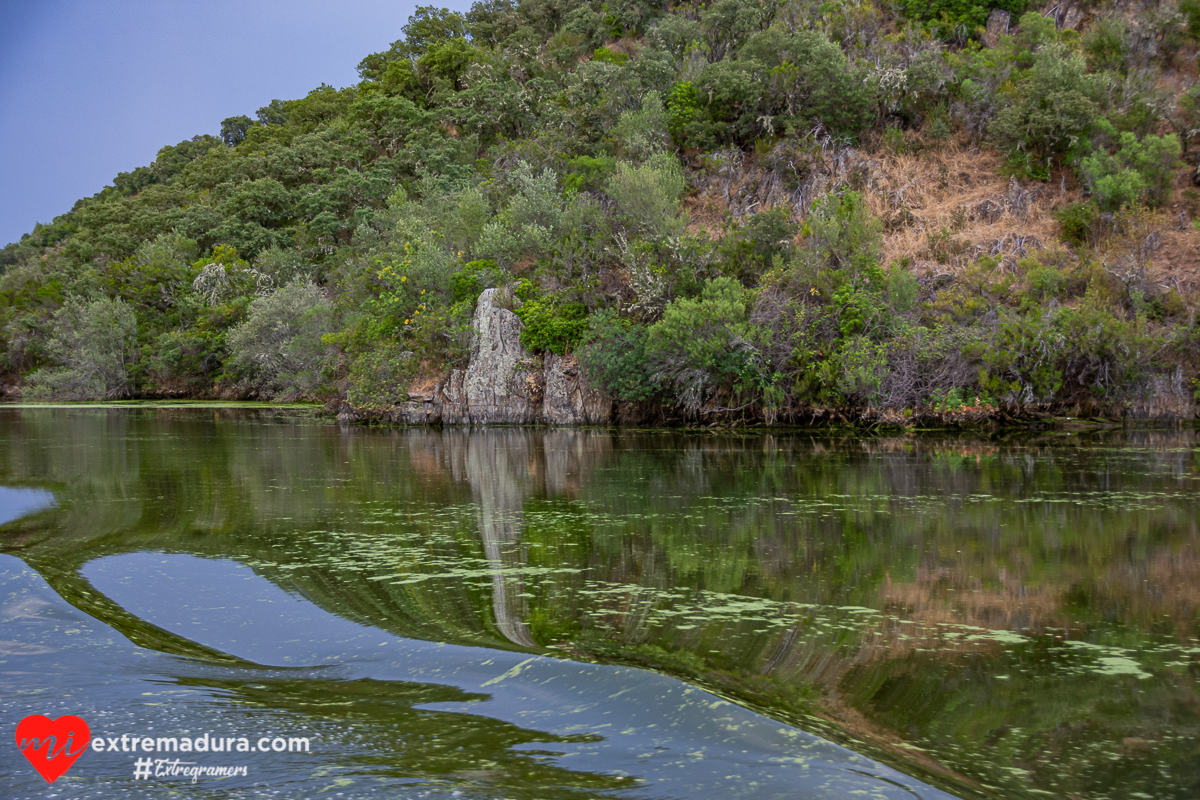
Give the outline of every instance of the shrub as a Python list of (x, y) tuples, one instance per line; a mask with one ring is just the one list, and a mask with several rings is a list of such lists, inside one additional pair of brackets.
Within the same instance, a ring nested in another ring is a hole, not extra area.
[(228, 355), (224, 333), (220, 331), (192, 329), (169, 331), (160, 336), (143, 350), (143, 365), (159, 391), (202, 392), (212, 387), (212, 378), (218, 374), (222, 363)]
[(646, 350), (655, 382), (673, 388), (676, 400), (692, 413), (697, 412), (704, 403), (722, 389), (739, 393), (750, 389), (755, 382), (758, 354), (753, 344), (748, 315), (752, 297), (734, 278), (720, 277), (707, 282), (700, 298), (679, 298), (667, 306), (661, 320), (650, 327)]
[(1081, 168), (1086, 185), (1094, 195), (1101, 210), (1114, 211), (1141, 200), (1155, 207), (1167, 199), (1178, 166), (1181, 149), (1178, 137), (1172, 133), (1162, 136), (1148, 135), (1139, 142), (1133, 133), (1121, 133), (1119, 150), (1111, 156), (1105, 149), (1098, 149), (1082, 161)]
[(650, 91), (643, 96), (640, 110), (622, 111), (613, 134), (621, 146), (621, 152), (625, 157), (637, 162), (641, 162), (666, 149), (667, 139), (667, 115), (658, 92)]
[(656, 238), (680, 232), (684, 223), (680, 215), (680, 198), (686, 187), (686, 181), (682, 170), (674, 155), (661, 152), (639, 167), (626, 162), (619, 162), (615, 173), (608, 182), (607, 192), (619, 208), (622, 222), (626, 228), (648, 238)]
[(1052, 266), (1037, 265), (1027, 272), (1026, 277), (1030, 293), (1036, 300), (1044, 300), (1057, 297), (1062, 290), (1066, 279), (1059, 270)]
[(984, 25), (991, 9), (996, 8), (1007, 11), (1015, 18), (1023, 12), (1028, 4), (1027, 0), (998, 0), (994, 2), (978, 2), (978, 0), (905, 0), (904, 13), (908, 18), (931, 23), (941, 37), (961, 39), (974, 34), (976, 30)]
[(1196, 39), (1200, 39), (1200, 0), (1182, 0), (1179, 4), (1179, 11), (1184, 16), (1186, 25), (1189, 35)]
[(528, 162), (521, 161), (507, 179), (514, 193), (507, 207), (495, 220), (484, 225), (475, 250), (479, 255), (490, 258), (503, 265), (511, 264), (523, 257), (538, 257), (550, 251), (563, 234), (566, 214), (565, 204), (557, 185), (557, 177), (554, 171), (546, 168), (536, 175)]
[(468, 301), (473, 309), (478, 296), (486, 289), (495, 287), (504, 281), (505, 275), (492, 260), (477, 260), (465, 264), (461, 271), (451, 276), (450, 282), (451, 298), (454, 303)]
[(1141, 374), (1152, 366), (1152, 356), (1159, 348), (1140, 322), (1119, 320), (1109, 309), (1086, 303), (1079, 309), (1062, 306), (1054, 308), (1033, 307), (1019, 312), (1008, 312), (1002, 315), (995, 340), (988, 345), (972, 347), (984, 365), (980, 383), (986, 391), (1009, 402), (1024, 403), (1066, 400), (1079, 395), (1114, 398), (1126, 387), (1138, 385)]
[(412, 352), (403, 350), (397, 343), (382, 343), (378, 346), (358, 355), (351, 364), (347, 377), (347, 400), (355, 409), (370, 410), (383, 410), (405, 402), (408, 394), (408, 388), (417, 373), (417, 362)]
[(264, 297), (257, 298), (250, 305), (248, 319), (229, 334), (231, 364), (246, 371), (251, 385), (260, 390), (271, 392), (284, 399), (311, 398), (320, 386), (328, 351), (321, 338), (332, 329), (331, 308), (315, 284), (305, 281), (295, 281)]
[(1093, 99), (1099, 88), (1096, 77), (1087, 74), (1084, 59), (1063, 45), (1047, 45), (1035, 53), (1033, 66), (1019, 81), (1009, 105), (998, 112), (989, 129), (999, 148), (1009, 154), (1009, 165), (1014, 171), (1043, 179), (1048, 178), (1051, 162), (1084, 143), (1100, 115), (1098, 105)]
[(613, 397), (626, 402), (635, 402), (649, 399), (656, 390), (650, 378), (646, 348), (647, 328), (612, 311), (601, 311), (587, 317), (587, 326), (582, 335), (577, 353), (580, 364), (589, 381)]
[(48, 355), (63, 366), (56, 368), (46, 368), (31, 374), (25, 396), (31, 399), (43, 400), (50, 399), (77, 400), (126, 397), (132, 392), (130, 373), (136, 354), (137, 319), (132, 307), (120, 300), (101, 299), (90, 302), (73, 297), (55, 314)]
[(788, 123), (804, 129), (819, 121), (836, 135), (853, 137), (873, 122), (877, 85), (862, 69), (850, 65), (840, 46), (818, 31), (801, 31), (788, 35), (776, 29), (770, 29), (752, 36), (738, 56), (748, 69), (766, 69), (765, 80), (754, 75), (750, 85), (750, 96), (754, 103), (751, 115), (764, 113), (780, 117), (779, 123), (772, 123), (771, 127), (781, 131)]
[(907, 263), (893, 263), (887, 272), (886, 287), (886, 294), (888, 302), (894, 311), (901, 313), (907, 312), (916, 306), (920, 288), (918, 281), (907, 268)]
[(683, 146), (689, 139), (689, 133), (692, 125), (698, 118), (702, 112), (702, 101), (700, 93), (691, 82), (683, 81), (674, 85), (669, 94), (666, 119), (668, 131), (678, 146)]
[(741, 228), (726, 235), (717, 248), (723, 261), (722, 270), (726, 273), (752, 284), (760, 275), (777, 263), (781, 266), (790, 258), (793, 247), (793, 239), (800, 227), (790, 220), (790, 207), (780, 206), (775, 208), (747, 217)]
[(833, 374), (831, 382), (843, 398), (853, 403), (873, 403), (877, 398), (887, 369), (887, 347), (862, 336), (853, 336), (842, 341), (841, 345), (827, 361)]
[(582, 303), (562, 302), (555, 295), (529, 300), (514, 310), (525, 325), (520, 334), (521, 344), (533, 353), (553, 352), (562, 356), (576, 347), (587, 326), (586, 307)]
[(616, 170), (617, 162), (615, 158), (602, 156), (600, 157), (580, 156), (567, 161), (568, 173), (564, 179), (565, 188), (576, 192), (598, 190)]
[(805, 238), (797, 252), (793, 267), (801, 284), (806, 288), (816, 282), (819, 273), (828, 270), (837, 271), (836, 284), (847, 282), (858, 285), (864, 281), (875, 281), (883, 276), (879, 266), (882, 259), (882, 224), (872, 217), (860, 192), (844, 192), (837, 194), (831, 193), (815, 201), (802, 229)]
[(1085, 245), (1091, 240), (1093, 228), (1099, 214), (1099, 210), (1093, 200), (1074, 203), (1053, 212), (1055, 219), (1059, 222), (1061, 236), (1067, 243), (1077, 245)]

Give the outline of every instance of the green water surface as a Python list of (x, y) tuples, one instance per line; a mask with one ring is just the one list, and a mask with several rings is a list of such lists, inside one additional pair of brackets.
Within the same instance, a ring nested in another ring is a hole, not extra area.
[[(321, 422), (302, 409), (178, 408), (0, 409), (0, 485), (42, 492), (44, 508), (21, 506), (0, 537), (0, 706), (6, 726), (28, 713), (89, 713), (113, 731), (149, 724), (201, 731), (232, 723), (311, 731), (324, 749), (310, 756), (251, 760), (259, 777), (218, 796), (257, 796), (284, 785), (283, 796), (309, 796), (654, 797), (894, 796), (1184, 798), (1200, 797), (1200, 451), (1193, 430), (878, 436), (800, 432), (733, 435), (518, 429), (475, 431), (354, 429)], [(131, 781), (125, 759), (88, 754), (96, 768), (69, 773), (77, 796), (167, 796), (165, 785)], [(11, 745), (0, 763), (28, 797), (48, 796)]]

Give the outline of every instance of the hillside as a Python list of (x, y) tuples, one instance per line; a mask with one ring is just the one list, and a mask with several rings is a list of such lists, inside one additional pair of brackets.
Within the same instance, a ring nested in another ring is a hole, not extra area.
[(389, 50), (363, 58), (355, 87), (326, 87), (222, 121), (220, 137), (204, 135), (161, 149), (157, 158), (0, 251), (0, 331), (6, 394), (28, 400), (154, 397), (310, 399), (361, 417), (384, 417), (468, 362), (477, 297), (486, 289), (520, 317), (535, 383), (547, 354), (574, 357), (585, 380), (615, 400), (613, 419), (766, 422), (835, 419), (902, 425), (926, 419), (960, 422), (1043, 415), (1191, 418), (1200, 392), (1200, 170), (1200, 1), (1029, 5), (1022, 0), (910, 0), (906, 3), (725, 0), (707, 4), (490, 0), (465, 14), (420, 7)]

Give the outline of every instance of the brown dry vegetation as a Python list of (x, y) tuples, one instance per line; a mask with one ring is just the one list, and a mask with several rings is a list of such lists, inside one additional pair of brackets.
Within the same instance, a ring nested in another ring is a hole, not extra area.
[[(883, 250), (887, 264), (905, 263), (920, 277), (955, 273), (984, 255), (998, 256), (1006, 267), (1038, 251), (1065, 249), (1054, 212), (1086, 198), (1076, 181), (1061, 171), (1049, 183), (1022, 182), (1002, 174), (1000, 153), (988, 147), (951, 142), (930, 150), (911, 133), (906, 142), (917, 152), (895, 153), (882, 149), (870, 153), (850, 150), (824, 152), (814, 162), (810, 177), (798, 191), (786, 192), (778, 172), (754, 156), (730, 159), (692, 178), (699, 191), (683, 202), (689, 217), (688, 232), (720, 238), (726, 233), (725, 223), (783, 204), (791, 205), (795, 218), (802, 218), (812, 200), (822, 192), (846, 187), (861, 189), (873, 215), (884, 223)], [(1111, 236), (1102, 243), (1098, 253), (1103, 263), (1115, 267), (1134, 250), (1143, 250), (1147, 278), (1165, 291), (1174, 288), (1184, 297), (1200, 291), (1200, 232), (1191, 225), (1193, 213), (1200, 210), (1194, 201), (1189, 168), (1179, 171), (1172, 199), (1160, 210), (1142, 215), (1137, 236)]]

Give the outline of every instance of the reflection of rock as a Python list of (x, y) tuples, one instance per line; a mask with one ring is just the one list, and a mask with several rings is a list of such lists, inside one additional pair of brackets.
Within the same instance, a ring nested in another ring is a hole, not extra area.
[(536, 647), (524, 619), (527, 610), (524, 598), (524, 580), (520, 572), (526, 561), (521, 543), (523, 501), (527, 491), (527, 466), (530, 462), (528, 433), (522, 431), (499, 431), (486, 435), (470, 437), (466, 443), (466, 474), (478, 508), (479, 530), (486, 558), (492, 571), (494, 616), (497, 629), (504, 637), (521, 646)]
[(612, 399), (590, 386), (580, 369), (577, 360), (571, 355), (562, 357), (549, 352), (545, 357), (545, 385), (542, 414), (546, 423), (554, 425), (595, 425), (607, 423), (612, 411)]
[(528, 610), (525, 598), (529, 550), (522, 538), (526, 527), (525, 506), (527, 497), (576, 498), (589, 470), (603, 466), (612, 450), (611, 434), (601, 431), (508, 429), (481, 431), (445, 430), (436, 435), (414, 434), (411, 439), (410, 459), (425, 478), (435, 482), (442, 473), (455, 481), (465, 480), (469, 486), (476, 510), (479, 535), (492, 581), (492, 606), (496, 630), (508, 640), (523, 647), (537, 647), (525, 620)]

